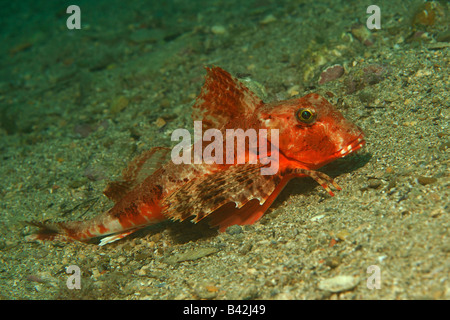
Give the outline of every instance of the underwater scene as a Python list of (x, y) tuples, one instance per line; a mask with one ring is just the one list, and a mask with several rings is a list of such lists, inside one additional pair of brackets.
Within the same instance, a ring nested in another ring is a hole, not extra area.
[[(3, 1), (0, 5), (0, 157), (0, 300), (371, 300), (450, 299), (450, 130), (450, 3), (446, 1), (285, 0), (51, 1)], [(263, 315), (263, 304), (247, 311)], [(191, 307), (185, 314), (209, 312)]]

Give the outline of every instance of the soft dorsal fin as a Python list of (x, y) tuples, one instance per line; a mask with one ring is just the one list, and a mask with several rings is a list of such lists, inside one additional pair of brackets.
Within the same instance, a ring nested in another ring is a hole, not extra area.
[(123, 170), (122, 175), (122, 180), (110, 182), (105, 189), (103, 193), (110, 199), (117, 203), (121, 199), (133, 188), (155, 172), (167, 161), (170, 154), (170, 148), (160, 147), (154, 147), (138, 156), (131, 161), (126, 169)]
[(243, 117), (253, 113), (255, 109), (264, 102), (238, 80), (232, 76), (226, 71), (219, 67), (214, 67), (210, 68), (206, 67), (207, 73), (205, 78), (205, 82), (193, 108), (192, 116), (193, 120), (203, 120), (203, 130), (211, 128), (221, 129), (225, 125), (231, 120), (239, 117)]

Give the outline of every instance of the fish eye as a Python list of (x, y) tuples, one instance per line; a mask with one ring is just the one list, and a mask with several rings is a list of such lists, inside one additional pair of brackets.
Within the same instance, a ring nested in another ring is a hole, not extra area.
[(315, 121), (316, 116), (315, 112), (312, 110), (308, 108), (301, 108), (296, 112), (296, 116), (297, 120), (304, 123), (310, 124)]

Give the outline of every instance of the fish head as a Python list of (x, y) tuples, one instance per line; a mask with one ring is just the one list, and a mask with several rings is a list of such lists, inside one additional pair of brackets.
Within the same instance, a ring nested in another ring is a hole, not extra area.
[(345, 156), (359, 149), (365, 144), (364, 135), (360, 128), (348, 120), (330, 103), (320, 95), (313, 93), (300, 98), (268, 104), (260, 108), (258, 117), (260, 118), (262, 127), (279, 130), (279, 150), (289, 162), (293, 162), (300, 166), (310, 169), (317, 169), (334, 160)]

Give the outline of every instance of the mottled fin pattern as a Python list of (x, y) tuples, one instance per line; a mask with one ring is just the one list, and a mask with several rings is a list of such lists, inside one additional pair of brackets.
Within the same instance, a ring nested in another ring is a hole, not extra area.
[(263, 204), (276, 187), (280, 180), (278, 175), (271, 176), (261, 175), (261, 164), (247, 164), (243, 165), (232, 166), (201, 177), (196, 178), (187, 183), (163, 200), (164, 212), (165, 216), (174, 220), (184, 220), (194, 216), (193, 222), (197, 222), (209, 215), (226, 204), (231, 203), (237, 208), (241, 208), (252, 199), (257, 199), (259, 203)]
[(234, 225), (246, 225), (254, 223), (260, 219), (276, 198), (290, 179), (297, 177), (303, 177), (308, 176), (312, 178), (317, 182), (332, 196), (334, 195), (328, 185), (328, 184), (332, 184), (336, 189), (341, 190), (339, 186), (332, 178), (321, 172), (310, 170), (297, 168), (292, 170), (288, 169), (282, 177), (280, 182), (276, 186), (274, 190), (270, 196), (266, 198), (264, 203), (261, 203), (255, 199), (248, 201), (245, 205), (240, 208), (226, 204), (214, 212), (209, 219), (209, 224), (212, 226), (217, 226), (221, 232), (225, 231), (227, 227)]
[(207, 72), (205, 83), (193, 107), (192, 120), (203, 120), (203, 130), (212, 128), (219, 129), (223, 128), (229, 121), (235, 119), (244, 115), (253, 114), (256, 108), (264, 102), (253, 93), (239, 81), (224, 70), (219, 67), (213, 67), (211, 68), (206, 68)]
[[(330, 189), (329, 184), (333, 185), (336, 189), (341, 190), (338, 184), (330, 177), (322, 172), (298, 168), (285, 170), (284, 175), (265, 176), (260, 173), (261, 165), (246, 164), (234, 166), (194, 179), (187, 183), (163, 200), (164, 215), (170, 219), (182, 221), (191, 217), (195, 223), (212, 214), (210, 221), (211, 226), (219, 226), (223, 232), (225, 227), (235, 224), (251, 224), (257, 221), (289, 180), (295, 177), (302, 177), (309, 176), (317, 182), (333, 197), (334, 193)], [(263, 205), (270, 196), (271, 198), (269, 205)], [(283, 184), (279, 185), (283, 179)]]
[(118, 181), (110, 182), (104, 190), (104, 194), (110, 199), (117, 203), (120, 200), (133, 188), (155, 172), (157, 170), (163, 166), (168, 160), (170, 155), (170, 148), (160, 147), (155, 147), (137, 156), (122, 173), (122, 180)]

